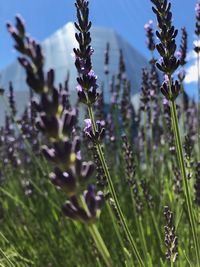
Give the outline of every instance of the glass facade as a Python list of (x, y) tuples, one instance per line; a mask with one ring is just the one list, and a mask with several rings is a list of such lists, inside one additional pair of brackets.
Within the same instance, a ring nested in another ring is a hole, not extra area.
[[(139, 91), (140, 87), (141, 68), (147, 65), (147, 61), (144, 57), (122, 38), (111, 29), (98, 27), (94, 27), (91, 29), (92, 41), (93, 39), (92, 45), (94, 49), (93, 62), (93, 68), (98, 77), (99, 84), (105, 82), (104, 67), (104, 52), (108, 41), (110, 44), (110, 75), (116, 74), (118, 69), (119, 54), (119, 50), (122, 49), (124, 56), (126, 67), (127, 78), (131, 80), (133, 91), (133, 95)], [(73, 48), (77, 46), (75, 38), (75, 28), (73, 23), (69, 23), (42, 42), (42, 46), (45, 54), (45, 69), (54, 68), (56, 76), (56, 84), (64, 82), (68, 71), (70, 72), (70, 81), (69, 83), (72, 96), (72, 100), (76, 98), (76, 79), (77, 73), (74, 65)], [(28, 88), (25, 81), (25, 73), (19, 63), (15, 62), (0, 72), (1, 81), (0, 82), (1, 86), (6, 89), (8, 88), (9, 81), (12, 81), (14, 86), (19, 111), (23, 109), (26, 101), (26, 96), (28, 96)], [(105, 93), (105, 98), (106, 102), (109, 102), (109, 95)], [(24, 93), (24, 97), (20, 97), (23, 95)]]

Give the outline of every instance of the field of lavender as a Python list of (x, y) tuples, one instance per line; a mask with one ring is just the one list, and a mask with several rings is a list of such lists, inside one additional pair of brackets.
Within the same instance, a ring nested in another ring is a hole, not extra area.
[[(200, 266), (200, 142), (200, 81), (198, 85), (198, 100), (193, 100), (187, 95), (184, 86), (187, 45), (187, 33), (185, 28), (180, 29), (181, 43), (177, 44), (176, 38), (178, 33), (173, 24), (170, 1), (166, 0), (151, 0), (153, 13), (157, 20), (157, 27), (154, 31), (151, 21), (145, 25), (146, 43), (149, 50), (149, 67), (141, 70), (142, 76), (139, 109), (135, 108), (131, 101), (131, 85), (127, 78), (123, 54), (120, 50), (118, 73), (112, 78), (109, 71), (109, 43), (105, 49), (104, 71), (108, 81), (102, 90), (98, 85), (98, 80), (92, 65), (92, 53), (90, 29), (92, 25), (89, 18), (89, 0), (76, 0), (75, 6), (77, 13), (75, 25), (78, 48), (74, 48), (74, 56), (77, 73), (77, 88), (69, 88), (68, 79), (58, 86), (53, 82), (56, 74), (52, 68), (46, 72), (44, 68), (45, 58), (40, 44), (27, 35), (23, 20), (17, 15), (15, 26), (7, 24), (8, 31), (13, 39), (19, 62), (26, 72), (26, 81), (30, 89), (30, 100), (21, 116), (17, 112), (14, 89), (15, 85), (10, 83), (8, 96), (4, 89), (0, 89), (1, 97), (7, 106), (5, 117), (5, 124), (0, 130), (0, 152), (1, 158), (0, 183), (0, 267), (101, 267), (166, 266), (193, 267)], [(197, 2), (195, 32), (198, 40), (200, 34), (200, 3)], [(70, 90), (77, 90), (78, 99), (76, 105), (70, 104)], [(105, 105), (103, 92), (109, 91), (112, 98), (110, 105)], [(200, 47), (198, 42), (194, 48), (198, 58), (197, 75), (199, 76)], [(84, 112), (86, 120), (80, 121)]]

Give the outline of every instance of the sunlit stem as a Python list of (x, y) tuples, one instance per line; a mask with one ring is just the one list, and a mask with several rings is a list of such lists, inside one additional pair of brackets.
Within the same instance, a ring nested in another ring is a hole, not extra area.
[[(111, 257), (107, 248), (101, 235), (98, 230), (98, 229), (94, 223), (90, 224), (88, 224), (88, 229), (98, 250), (104, 261), (107, 267), (114, 267), (112, 262)], [(88, 212), (88, 209), (83, 197), (80, 197), (80, 201), (84, 209)]]
[[(184, 192), (187, 208), (189, 219), (189, 220), (191, 227), (193, 240), (196, 254), (197, 262), (198, 266), (200, 266), (199, 246), (198, 241), (195, 220), (192, 208), (192, 202), (190, 193), (186, 169), (184, 159), (183, 148), (180, 133), (178, 122), (178, 119), (175, 100), (171, 100), (170, 103), (170, 108), (172, 120), (172, 125), (175, 138), (176, 148), (179, 163), (182, 177), (184, 186)], [(169, 75), (169, 88), (171, 94), (171, 78)]]
[[(145, 266), (138, 250), (135, 242), (128, 227), (127, 223), (124, 216), (120, 206), (118, 200), (114, 187), (109, 170), (105, 159), (101, 144), (97, 143), (96, 142), (96, 147), (99, 158), (105, 175), (106, 176), (110, 192), (116, 206), (116, 209), (119, 215), (119, 216), (123, 229), (130, 244), (133, 252), (140, 265), (140, 266), (144, 267)], [(88, 105), (88, 110), (90, 118), (92, 123), (93, 131), (96, 131), (96, 124), (93, 113), (91, 105)]]
[(197, 76), (198, 80), (198, 132), (197, 130), (198, 134), (198, 144), (199, 158), (200, 156), (200, 54), (198, 51), (197, 56), (197, 72), (198, 78)]

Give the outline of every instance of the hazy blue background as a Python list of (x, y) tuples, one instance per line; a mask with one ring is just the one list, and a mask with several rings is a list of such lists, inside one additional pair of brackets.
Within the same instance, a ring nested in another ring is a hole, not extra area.
[[(75, 15), (74, 0), (0, 0), (0, 69), (2, 69), (16, 58), (16, 54), (12, 48), (12, 42), (5, 28), (5, 23), (8, 21), (14, 22), (14, 16), (18, 13), (22, 15), (26, 22), (28, 32), (35, 38), (40, 41), (44, 40), (47, 37), (61, 27), (66, 23), (75, 19)], [(119, 33), (142, 53), (147, 57), (149, 56), (145, 43), (144, 24), (150, 19), (156, 20), (151, 8), (151, 4), (150, 0), (91, 0), (90, 3), (91, 8), (90, 9), (91, 19), (96, 26), (105, 26), (113, 28)], [(174, 24), (179, 30), (182, 26), (186, 26), (189, 36), (189, 50), (192, 50), (193, 46), (194, 35), (195, 13), (194, 9), (196, 2), (195, 0), (171, 0), (174, 14)], [(194, 83), (191, 83), (188, 88), (192, 95), (194, 91)], [(194, 64), (194, 58), (189, 64)]]

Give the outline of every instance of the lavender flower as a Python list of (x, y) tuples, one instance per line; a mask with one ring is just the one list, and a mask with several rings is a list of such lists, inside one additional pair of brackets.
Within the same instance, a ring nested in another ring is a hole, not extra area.
[(103, 203), (103, 193), (99, 191), (96, 195), (94, 186), (88, 186), (88, 188), (84, 193), (84, 201), (87, 207), (87, 210), (83, 209), (78, 202), (77, 198), (75, 196), (71, 197), (69, 201), (68, 201), (63, 205), (62, 210), (65, 215), (66, 216), (72, 219), (79, 220), (85, 223), (93, 223), (95, 222), (97, 217), (98, 217), (98, 210), (99, 212)]
[(131, 84), (129, 81), (125, 81), (124, 83), (122, 95), (121, 100), (121, 104), (120, 108), (122, 119), (122, 123), (124, 128), (127, 132), (131, 132), (131, 127), (132, 127), (135, 115), (135, 112), (133, 106), (131, 102)]
[(167, 248), (166, 256), (167, 260), (174, 262), (177, 261), (178, 255), (178, 238), (176, 235), (175, 231), (175, 227), (173, 223), (173, 213), (170, 211), (168, 206), (165, 206), (164, 209), (164, 215), (166, 222), (166, 224), (164, 228), (165, 230), (165, 244)]
[(10, 81), (9, 86), (9, 92), (8, 97), (9, 103), (11, 114), (12, 117), (15, 118), (16, 114), (17, 113), (15, 100), (14, 95), (14, 91), (12, 83)]
[(139, 215), (141, 215), (143, 207), (143, 203), (142, 203), (140, 194), (139, 189), (138, 183), (135, 177), (136, 167), (134, 163), (134, 160), (132, 150), (130, 145), (128, 142), (126, 135), (124, 135), (122, 136), (123, 146), (123, 156), (125, 164), (125, 168), (126, 176), (127, 181), (130, 187), (133, 192), (135, 200), (136, 210)]
[(197, 162), (195, 172), (195, 182), (194, 186), (195, 192), (195, 201), (198, 206), (200, 206), (200, 162)]
[(104, 96), (104, 84), (102, 84), (101, 89), (101, 93), (100, 93), (96, 103), (95, 102), (95, 106), (94, 104), (96, 118), (98, 118), (100, 120), (104, 120), (106, 115), (105, 109)]
[(107, 184), (107, 180), (102, 167), (99, 157), (96, 147), (92, 144), (91, 149), (93, 158), (95, 165), (96, 174), (97, 186), (101, 188), (101, 190), (105, 188)]
[(86, 134), (90, 134), (90, 133), (92, 130), (92, 124), (91, 119), (85, 119), (84, 121), (86, 125), (84, 129), (84, 131)]
[(198, 37), (200, 34), (200, 3), (198, 2), (195, 7), (196, 17), (196, 22), (195, 27), (196, 25), (195, 33)]
[(86, 119), (84, 120), (86, 124), (86, 125), (84, 129), (85, 134), (89, 137), (89, 139), (95, 143), (96, 143), (100, 142), (103, 138), (105, 133), (105, 127), (104, 129), (105, 123), (105, 121), (99, 121), (101, 120), (96, 121), (96, 130), (94, 131), (93, 132), (91, 119)]
[(192, 157), (193, 147), (194, 149), (194, 143), (189, 135), (188, 135), (186, 136), (185, 137), (184, 147), (185, 153), (185, 158), (188, 160), (186, 161), (191, 161)]
[(153, 198), (151, 194), (150, 195), (149, 185), (143, 178), (141, 181), (141, 185), (143, 192), (146, 203), (146, 204), (150, 210), (151, 209), (152, 209), (154, 205), (153, 200)]
[(123, 54), (122, 49), (120, 49), (119, 54), (119, 66), (117, 78), (118, 78), (119, 82), (124, 79), (126, 78), (126, 68)]
[(180, 172), (178, 168), (174, 167), (173, 166), (174, 178), (174, 184), (173, 186), (174, 192), (177, 196), (181, 194), (183, 190), (182, 189), (182, 177)]
[(172, 129), (171, 114), (170, 109), (170, 105), (169, 101), (165, 98), (163, 100), (164, 116), (167, 130), (165, 134), (166, 134), (166, 140), (169, 145), (169, 151), (170, 151), (172, 155), (174, 155), (176, 151), (175, 146), (175, 142), (173, 133)]
[(178, 80), (174, 81), (172, 79), (171, 84), (171, 88), (169, 87), (169, 83), (168, 81), (164, 81), (161, 87), (161, 91), (162, 93), (168, 100), (173, 101), (176, 99), (179, 94), (180, 90), (181, 90), (181, 86)]
[(200, 3), (197, 3), (195, 7), (195, 12), (196, 10), (197, 14), (200, 14)]
[(146, 32), (146, 42), (147, 46), (150, 51), (154, 51), (155, 49), (154, 35), (153, 26), (153, 22), (151, 19), (149, 22), (144, 25), (144, 28)]
[[(18, 59), (20, 63), (26, 71), (28, 84), (39, 97), (39, 101), (34, 101), (34, 106), (37, 112), (38, 118), (36, 124), (38, 128), (44, 135), (48, 137), (48, 145), (43, 145), (43, 152), (48, 161), (52, 162), (54, 166), (54, 171), (50, 173), (50, 177), (53, 184), (65, 191), (70, 199), (63, 210), (66, 216), (86, 222), (91, 218), (94, 220), (96, 216), (96, 211), (100, 206), (100, 195), (95, 197), (94, 189), (90, 187), (84, 197), (90, 213), (89, 215), (81, 206), (80, 208), (77, 200), (80, 196), (83, 189), (87, 184), (93, 172), (93, 163), (83, 161), (80, 152), (80, 139), (73, 134), (76, 124), (77, 118), (76, 110), (71, 108), (67, 111), (66, 106), (68, 96), (61, 87), (58, 90), (54, 85), (54, 72), (51, 68), (46, 75), (43, 69), (44, 63), (44, 58), (40, 44), (27, 37), (24, 25), (21, 19), (17, 16), (16, 21), (16, 28), (8, 24), (8, 29), (16, 43), (15, 47), (23, 56)], [(96, 97), (96, 81), (97, 77), (92, 70), (89, 60), (93, 49), (89, 47), (87, 53), (87, 58), (81, 56), (81, 50), (75, 50), (76, 58), (76, 64), (82, 76), (78, 78), (79, 85), (78, 89), (80, 93), (85, 93), (86, 103), (89, 98), (91, 104), (93, 97)], [(87, 17), (87, 2), (83, 1), (81, 5), (79, 0), (78, 2), (82, 7), (83, 14)], [(87, 131), (89, 131), (89, 121), (87, 121)], [(78, 15), (80, 20), (80, 14), (78, 10)], [(87, 35), (87, 41), (90, 39)]]
[(189, 105), (186, 114), (186, 118), (188, 123), (186, 125), (186, 130), (188, 134), (189, 135), (192, 142), (194, 143), (196, 139), (197, 127), (198, 123), (197, 116), (197, 107), (195, 102), (194, 99), (189, 103)]
[(109, 63), (110, 59), (109, 55), (110, 51), (110, 45), (108, 42), (106, 45), (106, 49), (104, 53), (104, 71), (105, 75), (108, 75), (109, 73)]
[(151, 70), (149, 76), (149, 86), (151, 89), (150, 88), (151, 112), (151, 120), (153, 133), (154, 141), (158, 143), (158, 140), (161, 140), (160, 136), (162, 131), (160, 126), (159, 123), (161, 115), (160, 108), (161, 110), (161, 104), (159, 100), (159, 94), (160, 82), (158, 73), (156, 69), (155, 64), (151, 64)]
[(115, 130), (112, 114), (110, 113), (108, 113), (106, 119), (106, 138), (108, 142), (110, 145), (114, 144), (116, 140)]
[(79, 74), (79, 76), (77, 79), (79, 85), (78, 88), (78, 92), (79, 100), (87, 105), (91, 105), (95, 103), (97, 99), (99, 94), (97, 91), (98, 86), (97, 83), (97, 77), (92, 69), (91, 57), (94, 51), (91, 45), (91, 38), (90, 33), (91, 23), (88, 18), (89, 11), (88, 6), (90, 2), (82, 0), (78, 0), (75, 5), (77, 12), (78, 23), (75, 22), (75, 26), (79, 32), (75, 34), (76, 39), (79, 45), (79, 48), (74, 48), (75, 60), (75, 65)]
[(188, 35), (185, 27), (181, 29), (182, 33), (181, 44), (179, 50), (178, 52), (177, 50), (177, 55), (180, 62), (180, 65), (183, 66), (187, 63), (186, 60), (187, 53), (187, 49)]
[(146, 111), (149, 110), (150, 106), (149, 108), (150, 96), (149, 79), (149, 73), (147, 69), (142, 69), (142, 80), (141, 95), (140, 99), (141, 103), (140, 108), (142, 111)]
[[(184, 83), (183, 82), (186, 76), (186, 71), (183, 69), (182, 69), (178, 71), (178, 78), (180, 83)], [(186, 95), (185, 91), (184, 92)]]
[[(163, 0), (150, 0), (156, 6), (151, 8), (156, 15), (158, 24), (159, 31), (156, 31), (156, 34), (160, 42), (160, 43), (156, 45), (157, 50), (161, 57), (161, 62), (157, 62), (156, 65), (159, 70), (168, 76), (170, 80), (172, 75), (180, 65), (180, 60), (176, 58), (175, 53), (177, 48), (175, 39), (179, 31), (172, 25), (172, 21), (171, 4), (167, 0), (161, 1)], [(166, 97), (172, 101), (175, 100), (179, 93), (180, 89), (180, 85), (175, 81), (172, 85), (172, 90), (168, 87), (167, 83), (163, 83), (161, 91)]]

